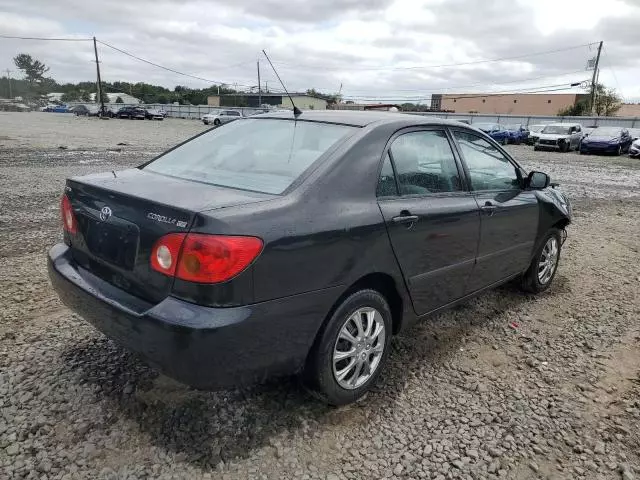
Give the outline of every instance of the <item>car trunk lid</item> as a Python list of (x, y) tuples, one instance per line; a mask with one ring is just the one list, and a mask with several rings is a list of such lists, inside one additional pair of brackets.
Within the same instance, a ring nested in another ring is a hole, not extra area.
[(150, 266), (150, 255), (154, 244), (163, 235), (173, 232), (188, 232), (197, 212), (246, 204), (271, 199), (272, 195), (237, 190), (184, 180), (136, 169), (88, 176), (67, 180), (66, 194), (70, 200), (77, 222), (77, 234), (66, 236), (72, 248), (74, 258), (78, 264), (95, 275), (142, 299), (155, 303), (163, 299), (170, 293), (174, 278), (155, 272)]

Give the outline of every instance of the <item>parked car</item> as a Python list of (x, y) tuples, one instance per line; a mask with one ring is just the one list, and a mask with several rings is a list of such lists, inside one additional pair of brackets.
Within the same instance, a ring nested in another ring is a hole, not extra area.
[(566, 152), (570, 150), (579, 150), (581, 141), (583, 136), (581, 124), (558, 123), (554, 123), (546, 126), (540, 133), (538, 139), (534, 145), (534, 150), (545, 149), (549, 149), (558, 150), (562, 152)]
[(62, 113), (71, 113), (71, 109), (66, 105), (50, 104), (40, 110), (45, 112)]
[(640, 139), (635, 139), (632, 143), (629, 149), (629, 156), (632, 158), (640, 158)]
[(512, 124), (504, 126), (509, 133), (509, 137), (508, 142), (510, 143), (519, 144), (527, 141), (530, 133), (529, 129), (523, 124)]
[(526, 141), (527, 145), (534, 145), (538, 139), (539, 137), (539, 133), (547, 126), (543, 124), (535, 124), (537, 125), (532, 125), (528, 127), (530, 132), (528, 137)]
[(600, 153), (620, 155), (625, 152), (629, 151), (632, 142), (632, 138), (627, 129), (616, 127), (598, 127), (598, 129), (583, 139), (580, 145), (580, 154)]
[(151, 120), (164, 120), (165, 115), (159, 110), (155, 109), (145, 109), (145, 118)]
[(71, 112), (78, 116), (98, 116), (100, 110), (100, 106), (95, 104), (91, 105), (87, 105), (81, 104), (82, 105), (77, 105), (71, 108)]
[(236, 120), (242, 117), (241, 113), (239, 111), (231, 110), (223, 110), (221, 111), (207, 114), (202, 117), (202, 122), (206, 125), (212, 124), (217, 126), (226, 123)]
[(640, 128), (629, 128), (628, 131), (631, 136), (632, 140), (635, 140), (633, 141), (640, 139)]
[(118, 110), (116, 114), (117, 117), (120, 118), (139, 119), (144, 120), (146, 117), (146, 112), (143, 108), (132, 106), (126, 106), (128, 107), (123, 107)]
[(387, 112), (309, 111), (296, 118), (290, 112), (266, 114), (236, 121), (197, 136), (140, 167), (69, 178), (60, 203), (65, 240), (48, 251), (48, 268), (52, 284), (64, 303), (116, 342), (137, 353), (169, 376), (193, 386), (206, 389), (249, 384), (274, 375), (299, 373), (331, 405), (355, 401), (371, 388), (388, 358), (391, 337), (423, 318), (498, 285), (517, 279), (525, 291), (536, 293), (549, 289), (557, 269), (566, 228), (573, 216), (568, 198), (550, 186), (548, 174), (526, 171), (490, 137), (458, 122)]
[(509, 141), (510, 135), (509, 131), (499, 124), (487, 123), (477, 123), (472, 126), (488, 134), (492, 138), (502, 145), (506, 145)]

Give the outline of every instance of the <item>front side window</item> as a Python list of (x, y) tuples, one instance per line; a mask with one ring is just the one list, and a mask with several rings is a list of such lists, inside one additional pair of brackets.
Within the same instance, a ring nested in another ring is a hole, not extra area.
[(355, 131), (355, 127), (297, 120), (257, 119), (240, 119), (211, 130), (168, 152), (144, 167), (144, 170), (225, 187), (275, 194), (281, 194), (308, 168), (329, 149)]
[(395, 165), (400, 193), (405, 194), (423, 194), (462, 191), (462, 184), (450, 144), (444, 131), (435, 131), (420, 131), (403, 134), (395, 139), (390, 148), (391, 156)]
[(520, 181), (515, 166), (494, 146), (479, 136), (471, 133), (456, 131), (454, 133), (468, 169), (472, 188), (477, 191), (488, 190), (520, 189)]

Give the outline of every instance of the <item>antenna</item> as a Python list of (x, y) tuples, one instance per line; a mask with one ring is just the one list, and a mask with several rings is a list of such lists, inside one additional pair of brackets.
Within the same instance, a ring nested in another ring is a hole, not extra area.
[(292, 104), (294, 116), (296, 117), (301, 114), (303, 112), (296, 107), (292, 98), (278, 74), (270, 59), (267, 54), (265, 50), (263, 49), (262, 51), (269, 63), (279, 81)]

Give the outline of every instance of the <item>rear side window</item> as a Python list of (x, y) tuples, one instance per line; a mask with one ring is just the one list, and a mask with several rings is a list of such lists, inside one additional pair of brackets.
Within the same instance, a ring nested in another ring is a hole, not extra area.
[(460, 178), (451, 146), (444, 131), (418, 131), (401, 135), (393, 141), (390, 150), (396, 171), (401, 194), (422, 194), (452, 192), (462, 190)]
[(274, 194), (282, 193), (308, 168), (323, 154), (336, 144), (355, 131), (357, 127), (291, 120), (261, 119), (241, 119), (221, 126), (195, 138), (158, 158), (143, 168), (149, 171), (221, 186)]
[(395, 177), (389, 154), (387, 153), (382, 167), (376, 193), (378, 197), (391, 196), (396, 196), (398, 193)]

